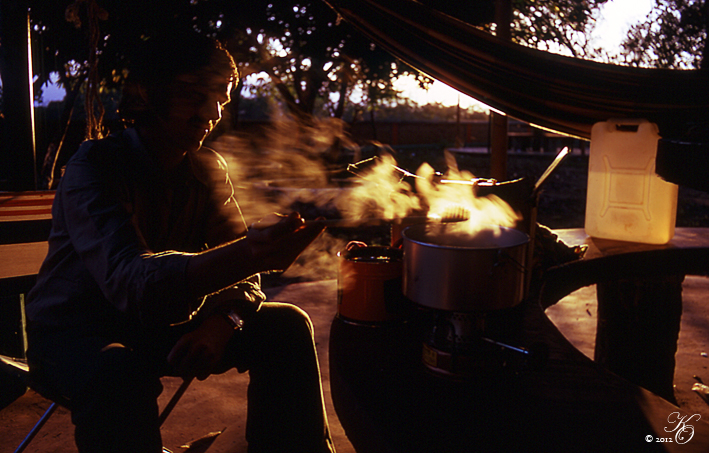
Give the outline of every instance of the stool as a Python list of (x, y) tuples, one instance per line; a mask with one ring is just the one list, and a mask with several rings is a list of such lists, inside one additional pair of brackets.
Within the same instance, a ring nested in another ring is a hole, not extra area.
[[(27, 435), (20, 445), (16, 448), (15, 453), (23, 452), (56, 410), (58, 406), (62, 406), (71, 410), (69, 399), (54, 393), (35, 382), (31, 378), (28, 365), (25, 360), (0, 355), (0, 372), (7, 374), (15, 378), (24, 383), (26, 387), (31, 388), (52, 402), (49, 407)], [(159, 423), (162, 424), (192, 382), (192, 377), (183, 381), (159, 416)], [(163, 453), (169, 453), (171, 452), (163, 447)]]

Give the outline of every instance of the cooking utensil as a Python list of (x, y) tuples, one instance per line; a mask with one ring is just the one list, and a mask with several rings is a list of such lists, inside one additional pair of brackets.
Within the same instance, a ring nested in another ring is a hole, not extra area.
[(348, 227), (371, 226), (376, 226), (390, 224), (409, 223), (448, 223), (464, 221), (470, 219), (470, 211), (466, 208), (462, 206), (451, 206), (442, 213), (439, 217), (419, 216), (409, 216), (401, 218), (378, 218), (374, 217), (355, 219), (333, 219), (311, 220), (304, 221), (306, 225), (314, 223), (318, 223), (330, 227)]
[(374, 324), (384, 322), (401, 316), (401, 302), (402, 250), (397, 248), (358, 246), (353, 247), (338, 253), (339, 260), (338, 271), (338, 292), (337, 315), (348, 322), (362, 324)]
[(546, 180), (549, 176), (558, 166), (569, 153), (569, 147), (564, 147), (557, 155), (553, 161), (545, 171), (540, 177), (536, 183), (532, 191), (532, 196), (536, 196), (538, 193), (541, 186)]
[(474, 235), (465, 234), (461, 223), (442, 224), (419, 224), (408, 227), (402, 232), (404, 253), (403, 274), (404, 294), (416, 303), (430, 308), (463, 312), (500, 309), (512, 307), (521, 302), (524, 294), (525, 255), (529, 238), (526, 234), (516, 229), (501, 227), (490, 227)]

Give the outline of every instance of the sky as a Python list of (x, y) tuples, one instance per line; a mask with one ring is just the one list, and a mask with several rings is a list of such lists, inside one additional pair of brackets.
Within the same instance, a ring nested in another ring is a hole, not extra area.
[(35, 102), (35, 106), (46, 106), (50, 102), (56, 100), (62, 100), (65, 95), (65, 90), (61, 88), (54, 84), (57, 78), (55, 72), (50, 75), (50, 81), (53, 83), (46, 83), (43, 88), (42, 93), (43, 98), (43, 102), (39, 103)]
[[(643, 20), (652, 8), (655, 0), (611, 0), (602, 7), (601, 16), (597, 23), (593, 38), (596, 43), (609, 50), (616, 49), (626, 35), (630, 26)], [(485, 105), (449, 87), (441, 82), (436, 81), (430, 89), (426, 90), (420, 89), (415, 81), (410, 78), (401, 78), (395, 86), (402, 91), (402, 96), (408, 97), (421, 104), (432, 102), (438, 102), (444, 105), (457, 105), (460, 99), (461, 107), (465, 108), (476, 105), (483, 109), (488, 109)], [(42, 106), (53, 100), (61, 100), (64, 96), (64, 90), (52, 85), (44, 85)]]

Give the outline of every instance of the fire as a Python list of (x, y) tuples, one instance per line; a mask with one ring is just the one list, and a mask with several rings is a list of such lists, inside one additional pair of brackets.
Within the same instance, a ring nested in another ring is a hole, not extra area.
[[(360, 152), (347, 136), (342, 123), (334, 119), (314, 120), (308, 126), (284, 119), (276, 119), (260, 137), (225, 134), (209, 144), (227, 159), (236, 197), (249, 224), (275, 212), (285, 213), (311, 204), (321, 211), (339, 214), (353, 225), (375, 219), (386, 221), (413, 219), (417, 221), (440, 222), (464, 219), (465, 230), (469, 235), (491, 226), (513, 227), (520, 218), (507, 203), (494, 195), (483, 197), (476, 196), (476, 179), (471, 173), (459, 170), (452, 155), (447, 154), (448, 169), (444, 175), (437, 174), (429, 164), (422, 164), (414, 175), (398, 167), (392, 154), (382, 153), (366, 172), (358, 173), (353, 187), (334, 187), (328, 183), (335, 151), (345, 148), (355, 151), (356, 158)], [(308, 260), (308, 266), (294, 265), (289, 273), (306, 273), (308, 267), (314, 267), (318, 278), (332, 277), (337, 267), (337, 252), (344, 248), (343, 242), (324, 235), (301, 256), (301, 262)]]
[(431, 221), (461, 221), (459, 230), (473, 236), (483, 229), (502, 227), (513, 227), (522, 218), (505, 201), (495, 195), (480, 197), (475, 194), (476, 178), (470, 172), (460, 171), (454, 166), (449, 163), (449, 167), (443, 177), (438, 177), (430, 165), (424, 163), (417, 171), (416, 187), (417, 193), (428, 208), (428, 216)]
[(377, 165), (361, 175), (358, 185), (343, 197), (339, 198), (337, 204), (344, 217), (350, 219), (365, 219), (369, 217), (388, 219), (399, 219), (421, 209), (421, 204), (409, 184), (402, 179), (402, 173), (396, 170), (396, 160), (390, 154), (384, 154)]
[[(478, 180), (469, 172), (459, 170), (452, 155), (447, 154), (448, 169), (444, 175), (437, 174), (428, 163), (422, 164), (414, 175), (397, 167), (395, 159), (389, 154), (382, 155), (376, 165), (360, 176), (360, 185), (345, 196), (337, 200), (341, 212), (349, 219), (381, 218), (393, 221), (406, 218), (411, 215), (418, 217), (419, 213), (424, 213), (429, 222), (462, 222), (459, 229), (467, 234), (474, 235), (481, 230), (499, 227), (513, 227), (522, 218), (505, 201), (494, 194), (479, 198), (476, 194), (476, 185)], [(412, 176), (415, 182), (414, 188), (404, 180), (403, 176)]]

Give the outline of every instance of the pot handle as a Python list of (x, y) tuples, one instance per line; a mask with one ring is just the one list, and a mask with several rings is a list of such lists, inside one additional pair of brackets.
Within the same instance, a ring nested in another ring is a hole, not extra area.
[(350, 251), (358, 248), (362, 248), (367, 247), (367, 244), (363, 242), (354, 240), (349, 242), (348, 242), (345, 248), (346, 251)]

